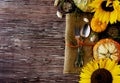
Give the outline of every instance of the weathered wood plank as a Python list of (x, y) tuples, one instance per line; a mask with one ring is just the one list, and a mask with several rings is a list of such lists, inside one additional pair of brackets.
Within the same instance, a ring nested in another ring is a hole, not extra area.
[(54, 0), (0, 0), (0, 83), (77, 83), (78, 79), (78, 75), (65, 75), (63, 74), (64, 54), (64, 43), (65, 23), (65, 18), (61, 19), (57, 18), (56, 14), (56, 10), (53, 6), (53, 4)]

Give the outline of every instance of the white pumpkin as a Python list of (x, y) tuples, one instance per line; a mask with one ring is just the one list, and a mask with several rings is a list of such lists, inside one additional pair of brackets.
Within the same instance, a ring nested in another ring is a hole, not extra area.
[(90, 12), (91, 11), (91, 7), (89, 7), (89, 4), (94, 0), (73, 0), (75, 4), (78, 8), (84, 12)]
[(93, 48), (93, 55), (95, 59), (108, 58), (113, 59), (117, 61), (119, 61), (120, 59), (120, 44), (117, 42), (111, 39), (107, 39), (109, 38), (105, 39), (102, 39), (96, 43), (94, 47)]

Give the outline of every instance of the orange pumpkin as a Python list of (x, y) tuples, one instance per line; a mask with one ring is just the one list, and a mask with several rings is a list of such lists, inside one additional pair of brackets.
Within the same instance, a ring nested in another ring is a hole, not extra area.
[(101, 20), (100, 22), (98, 18), (92, 18), (91, 23), (91, 29), (95, 32), (100, 32), (104, 31), (107, 27), (107, 23), (106, 22), (102, 23)]
[(113, 59), (117, 61), (120, 61), (120, 44), (112, 39), (105, 38), (107, 39), (102, 39), (96, 43), (94, 47), (93, 48), (93, 57), (96, 59), (104, 58), (108, 58)]

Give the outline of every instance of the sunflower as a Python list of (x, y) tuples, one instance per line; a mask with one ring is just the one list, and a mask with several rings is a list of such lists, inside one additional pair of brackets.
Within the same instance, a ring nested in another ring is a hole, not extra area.
[(95, 12), (94, 15), (95, 18), (97, 18), (104, 23), (106, 22), (107, 23), (111, 22), (110, 23), (110, 24), (117, 23), (115, 22), (120, 21), (120, 14), (119, 16), (120, 12), (120, 1), (118, 0), (94, 0), (90, 5), (91, 8), (92, 6), (93, 10), (91, 11)]
[(112, 60), (107, 58), (106, 59), (94, 60), (90, 61), (87, 65), (82, 68), (82, 71), (80, 75), (80, 79), (79, 83), (119, 83), (120, 81), (120, 65), (117, 65), (119, 64), (114, 61), (116, 60)]

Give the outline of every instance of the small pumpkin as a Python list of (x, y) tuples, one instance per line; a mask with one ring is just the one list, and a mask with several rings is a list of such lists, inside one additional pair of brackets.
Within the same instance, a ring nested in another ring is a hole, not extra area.
[(120, 61), (120, 44), (112, 39), (105, 38), (107, 39), (102, 39), (96, 43), (94, 47), (93, 48), (93, 57), (98, 60), (99, 59), (104, 58), (108, 58), (118, 61)]
[(104, 32), (102, 31), (106, 30), (107, 26), (107, 23), (106, 22), (102, 23), (98, 18), (92, 18), (91, 23), (91, 29), (95, 32)]

